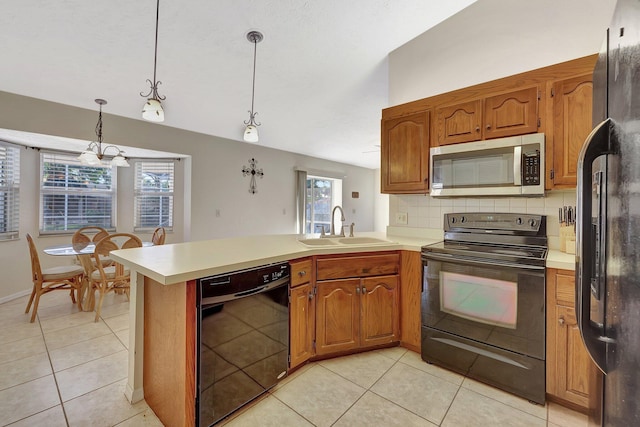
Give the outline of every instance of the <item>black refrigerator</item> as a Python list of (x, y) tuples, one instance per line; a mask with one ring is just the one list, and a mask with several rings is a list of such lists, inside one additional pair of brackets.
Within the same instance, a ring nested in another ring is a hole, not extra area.
[(640, 426), (640, 0), (618, 0), (612, 21), (594, 71), (594, 98), (593, 102), (594, 128), (582, 149), (578, 160), (576, 282), (576, 314), (583, 341), (591, 357), (600, 370), (594, 379), (595, 389), (590, 404), (590, 426)]

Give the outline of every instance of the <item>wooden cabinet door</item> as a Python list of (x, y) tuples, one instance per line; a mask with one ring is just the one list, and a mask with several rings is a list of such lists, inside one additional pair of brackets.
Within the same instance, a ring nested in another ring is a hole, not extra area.
[(586, 408), (588, 407), (589, 391), (589, 372), (592, 363), (582, 341), (580, 332), (576, 321), (575, 310), (570, 307), (558, 305), (556, 311), (558, 326), (556, 330), (556, 352), (557, 356), (556, 363), (556, 396)]
[(421, 295), (423, 283), (421, 253), (412, 251), (401, 251), (401, 258), (400, 281), (400, 321), (401, 345), (413, 351), (417, 352), (421, 352)]
[(360, 279), (343, 279), (318, 282), (316, 300), (316, 355), (320, 355), (354, 349), (359, 347), (359, 303)]
[(315, 302), (312, 284), (308, 283), (290, 289), (290, 368), (293, 368), (306, 361), (313, 356), (313, 343), (315, 331)]
[(552, 176), (552, 188), (575, 187), (577, 183), (577, 164), (579, 153), (592, 128), (592, 106), (593, 90), (592, 75), (588, 74), (560, 81), (554, 83), (552, 92), (553, 98), (553, 139), (551, 148), (553, 153)]
[(443, 145), (481, 140), (482, 136), (481, 123), (482, 125), (482, 100), (477, 100), (436, 109), (438, 137), (437, 140), (438, 145)]
[(589, 394), (594, 392), (591, 377), (597, 369), (590, 359), (582, 341), (575, 317), (575, 311), (573, 307), (575, 295), (575, 271), (547, 269), (547, 353), (546, 357), (547, 369), (547, 393), (555, 398), (568, 402), (586, 409), (589, 402)]
[(537, 132), (538, 128), (538, 86), (486, 98), (484, 104), (484, 124), (483, 135), (485, 139), (511, 136)]
[(398, 278), (397, 274), (390, 276), (385, 276), (373, 277), (362, 279), (361, 290), (361, 301), (360, 305), (361, 317), (361, 345), (365, 347), (399, 341), (399, 301)]
[(429, 112), (421, 112), (401, 117), (382, 121), (381, 150), (381, 193), (426, 193), (428, 189), (429, 141)]

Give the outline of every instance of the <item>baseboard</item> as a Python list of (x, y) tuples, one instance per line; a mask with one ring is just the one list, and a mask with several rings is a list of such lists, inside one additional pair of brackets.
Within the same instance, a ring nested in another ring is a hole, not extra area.
[(17, 293), (0, 298), (0, 304), (11, 301), (18, 298), (28, 295), (31, 293), (31, 289), (29, 289)]

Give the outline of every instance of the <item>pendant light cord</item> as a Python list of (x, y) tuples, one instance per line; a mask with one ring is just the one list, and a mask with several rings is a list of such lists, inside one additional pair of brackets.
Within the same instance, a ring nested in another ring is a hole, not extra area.
[(255, 37), (254, 37), (253, 41), (254, 45), (254, 56), (253, 73), (252, 92), (252, 96), (251, 115), (251, 119), (253, 122), (254, 111), (254, 107), (255, 85), (256, 64), (257, 42), (257, 41)]
[(156, 79), (157, 57), (158, 36), (159, 8), (159, 0), (157, 0), (157, 9), (156, 20), (155, 37), (155, 41), (154, 62), (154, 66), (153, 83), (154, 88), (156, 85)]

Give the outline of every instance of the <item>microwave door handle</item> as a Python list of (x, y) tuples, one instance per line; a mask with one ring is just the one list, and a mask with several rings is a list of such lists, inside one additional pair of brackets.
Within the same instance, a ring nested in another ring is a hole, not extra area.
[[(597, 272), (594, 265), (603, 261), (602, 259), (596, 259), (596, 245), (601, 244), (593, 239), (594, 231), (592, 223), (593, 210), (592, 197), (593, 161), (598, 157), (607, 153), (611, 120), (607, 119), (595, 127), (588, 137), (580, 153), (578, 160), (577, 187), (576, 238), (577, 253), (576, 258), (576, 311), (577, 323), (584, 343), (589, 355), (602, 372), (607, 373), (606, 358), (606, 349), (609, 338), (602, 336), (603, 332), (593, 325), (591, 319), (591, 280), (600, 280), (600, 277), (593, 277)], [(602, 288), (598, 294), (602, 295), (607, 291)], [(597, 233), (601, 239), (605, 237)], [(606, 255), (600, 252), (600, 257)], [(602, 197), (607, 197), (603, 193)]]
[(513, 164), (514, 184), (516, 186), (522, 186), (522, 146), (514, 146), (514, 160)]

